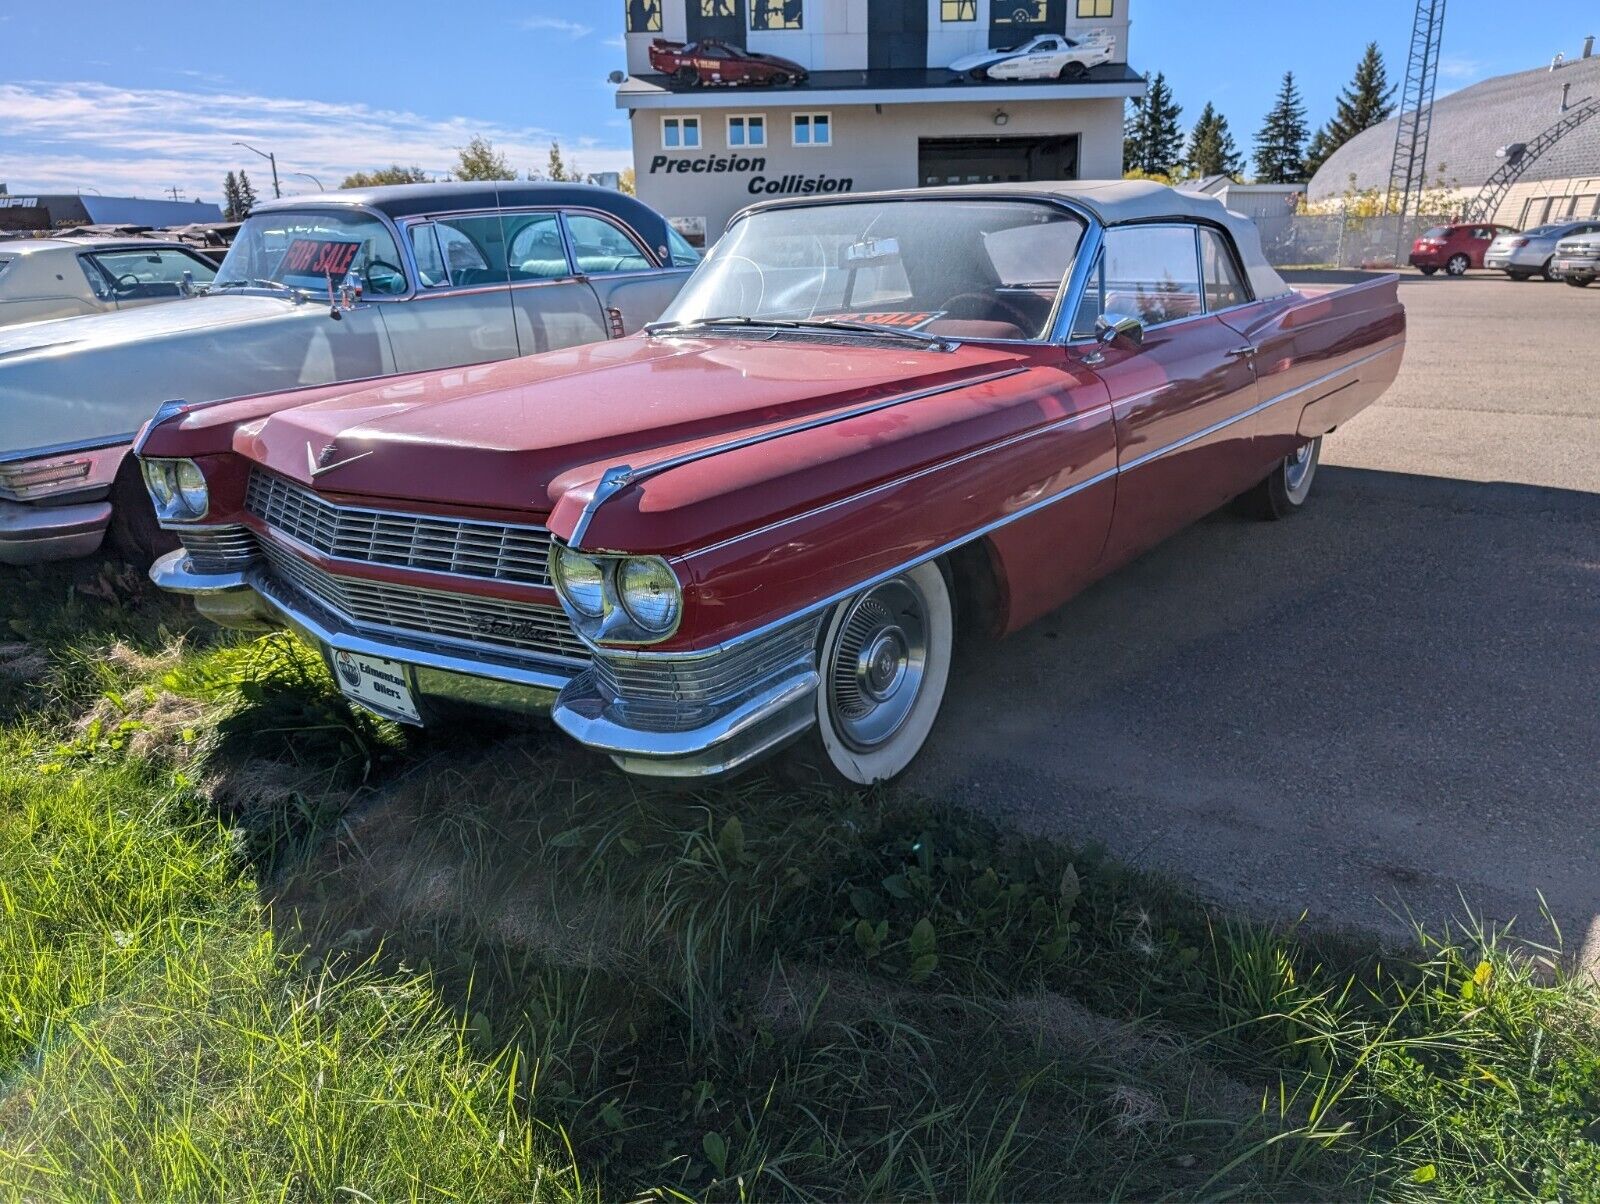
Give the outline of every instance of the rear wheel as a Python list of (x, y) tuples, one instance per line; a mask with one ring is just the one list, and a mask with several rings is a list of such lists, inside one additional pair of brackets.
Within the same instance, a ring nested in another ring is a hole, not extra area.
[(180, 546), (176, 536), (160, 527), (151, 501), (143, 482), (137, 458), (131, 454), (125, 457), (112, 486), (110, 497), (112, 513), (107, 535), (114, 551), (138, 569), (146, 569), (160, 556)]
[(923, 746), (940, 709), (947, 682), (954, 637), (953, 607), (946, 577), (938, 564), (926, 563), (841, 602), (826, 623), (818, 663), (821, 680), (816, 693), (816, 726), (793, 752), (791, 762), (800, 772), (849, 788), (890, 781), (906, 769)]
[(673, 76), (674, 82), (681, 86), (694, 86), (698, 80), (698, 75), (694, 68), (687, 66), (680, 66)]
[(1322, 437), (1318, 436), (1300, 447), (1293, 455), (1284, 458), (1261, 483), (1238, 499), (1242, 510), (1249, 515), (1267, 520), (1277, 520), (1285, 518), (1302, 508), (1308, 498), (1319, 461)]
[(1073, 61), (1065, 64), (1058, 73), (1058, 78), (1062, 80), (1070, 80), (1082, 78), (1088, 70), (1082, 62)]
[(1450, 257), (1445, 266), (1447, 274), (1454, 277), (1464, 276), (1470, 267), (1470, 259), (1464, 254), (1459, 253)]

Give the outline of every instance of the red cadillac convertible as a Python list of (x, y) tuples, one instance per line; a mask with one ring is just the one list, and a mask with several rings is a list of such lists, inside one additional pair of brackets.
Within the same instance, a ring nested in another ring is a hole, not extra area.
[(460, 701), (550, 714), (558, 728), (633, 773), (684, 777), (727, 772), (783, 750), (841, 781), (862, 785), (895, 777), (919, 752), (942, 705), (955, 642), (968, 631), (1012, 632), (1210, 510), (1239, 497), (1263, 517), (1283, 518), (1307, 504), (1323, 437), (1377, 398), (1397, 375), (1406, 325), (1393, 275), (1316, 297), (1293, 293), (1264, 261), (1254, 227), (1210, 198), (1121, 181), (972, 187), (771, 202), (741, 213), (660, 322), (633, 337), (518, 360), (187, 408), (172, 402), (143, 433), (138, 447), (157, 510), (185, 546), (157, 563), (151, 575), (223, 624), (290, 626), (321, 649), (350, 700), (403, 723), (429, 723)]

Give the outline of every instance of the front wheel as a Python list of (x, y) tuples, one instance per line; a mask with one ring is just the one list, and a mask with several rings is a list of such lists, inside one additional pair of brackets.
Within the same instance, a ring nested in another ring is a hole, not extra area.
[(954, 638), (953, 606), (946, 577), (938, 564), (926, 563), (862, 592), (838, 605), (825, 625), (818, 663), (821, 680), (816, 693), (816, 727), (794, 751), (798, 766), (847, 789), (886, 782), (903, 773), (923, 746), (939, 712), (947, 684)]
[(1470, 267), (1470, 259), (1465, 255), (1459, 253), (1450, 257), (1446, 264), (1446, 271), (1449, 276), (1456, 277), (1464, 276)]
[(1424, 276), (1432, 276), (1439, 270), (1435, 267), (1420, 267), (1419, 270)]
[(1300, 510), (1307, 500), (1319, 461), (1322, 437), (1318, 436), (1303, 445), (1293, 454), (1284, 458), (1263, 481), (1238, 499), (1243, 511), (1252, 516), (1267, 520), (1283, 519)]
[(1582, 277), (1564, 276), (1563, 281), (1570, 286), (1578, 288), (1585, 288), (1590, 282), (1590, 278), (1586, 277)]
[(674, 82), (681, 87), (690, 87), (696, 85), (699, 79), (698, 72), (691, 66), (681, 66), (674, 72), (673, 77)]

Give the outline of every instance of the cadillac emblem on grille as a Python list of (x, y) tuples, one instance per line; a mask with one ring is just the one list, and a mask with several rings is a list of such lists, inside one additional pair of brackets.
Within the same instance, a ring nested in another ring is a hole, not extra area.
[(313, 452), (312, 443), (306, 442), (306, 449), (309, 473), (313, 479), (324, 473), (349, 464), (374, 454), (371, 450), (340, 460), (336, 460), (339, 451), (336, 440), (323, 446), (320, 452)]
[(472, 627), (481, 635), (517, 640), (532, 640), (546, 634), (546, 629), (541, 625), (532, 621), (495, 617), (473, 619)]

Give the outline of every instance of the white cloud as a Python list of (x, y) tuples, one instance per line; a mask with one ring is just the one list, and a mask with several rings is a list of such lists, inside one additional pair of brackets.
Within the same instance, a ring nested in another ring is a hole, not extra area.
[[(430, 117), (403, 111), (296, 98), (259, 96), (241, 92), (120, 88), (98, 83), (21, 82), (0, 84), (0, 129), (7, 131), (0, 150), (0, 179), (16, 191), (69, 191), (93, 187), (109, 194), (158, 196), (174, 185), (186, 195), (217, 201), (225, 172), (243, 167), (250, 172), (259, 195), (270, 195), (269, 164), (232, 143), (241, 140), (276, 154), (285, 193), (312, 190), (314, 186), (289, 172), (309, 172), (331, 188), (346, 174), (399, 162), (443, 175), (455, 164), (456, 150), (477, 133), (491, 140), (519, 172), (545, 164), (552, 139), (577, 144), (581, 139), (555, 130), (509, 125), (462, 116)], [(632, 163), (626, 145), (584, 144), (579, 166), (588, 171), (619, 170)]]
[(1443, 78), (1461, 81), (1475, 79), (1484, 72), (1484, 64), (1477, 60), (1458, 56), (1442, 56), (1439, 61), (1438, 72)]
[(533, 31), (549, 31), (563, 33), (574, 39), (585, 37), (593, 32), (593, 27), (561, 18), (546, 16), (531, 16), (517, 22), (522, 29)]

